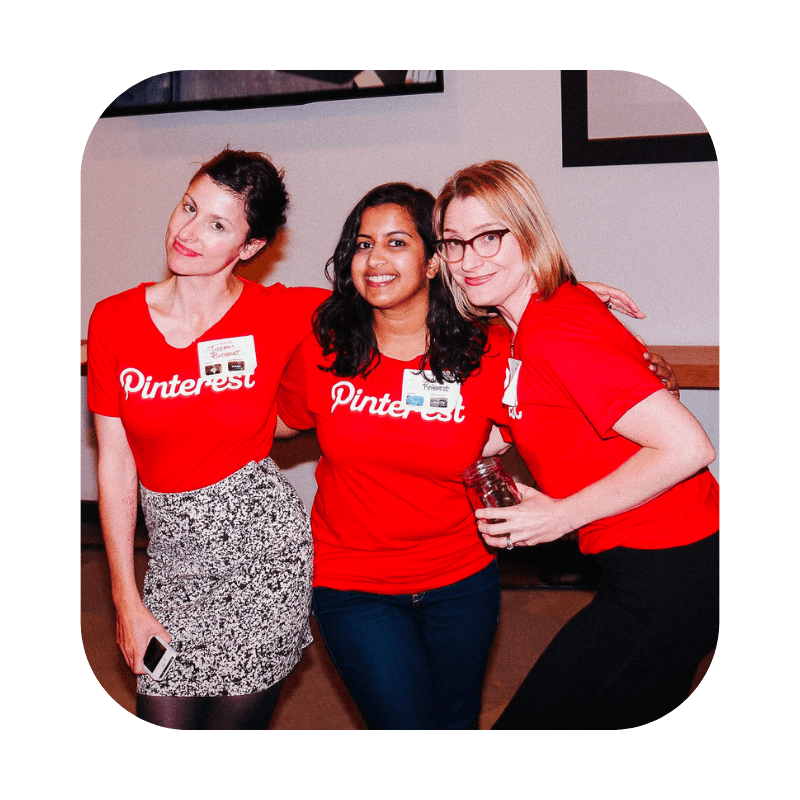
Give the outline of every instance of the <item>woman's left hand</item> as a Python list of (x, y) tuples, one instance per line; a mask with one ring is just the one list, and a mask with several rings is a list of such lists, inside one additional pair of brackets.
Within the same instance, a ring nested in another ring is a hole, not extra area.
[[(563, 513), (560, 501), (544, 494), (533, 488), (517, 483), (517, 487), (523, 499), (522, 503), (515, 506), (499, 508), (484, 508), (476, 510), (475, 515), (478, 519), (478, 528), (488, 546), (499, 548), (507, 548), (511, 543), (515, 546), (530, 546), (556, 540), (574, 529)], [(486, 519), (496, 519), (501, 516), (505, 521), (496, 523), (487, 523)]]
[(595, 293), (598, 297), (610, 310), (617, 311), (631, 317), (644, 320), (645, 316), (638, 307), (636, 303), (623, 291), (598, 282), (581, 282), (581, 284)]

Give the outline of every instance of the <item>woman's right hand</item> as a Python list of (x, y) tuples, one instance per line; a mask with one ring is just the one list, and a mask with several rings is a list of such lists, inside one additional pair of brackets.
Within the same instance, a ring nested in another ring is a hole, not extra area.
[(117, 612), (117, 643), (128, 665), (135, 674), (145, 674), (142, 661), (149, 641), (154, 636), (159, 636), (165, 643), (171, 643), (172, 637), (141, 601), (136, 607)]
[(166, 642), (171, 641), (171, 637), (142, 602), (137, 583), (134, 565), (134, 543), (137, 509), (138, 474), (133, 454), (120, 418), (94, 414), (98, 445), (98, 482), (100, 515), (111, 580), (112, 598), (117, 611), (117, 643), (129, 667), (137, 674), (144, 674), (142, 660), (148, 643), (153, 635), (158, 635)]

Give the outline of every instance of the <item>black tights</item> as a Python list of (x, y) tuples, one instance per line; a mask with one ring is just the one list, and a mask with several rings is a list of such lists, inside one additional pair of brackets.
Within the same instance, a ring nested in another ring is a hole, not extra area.
[(191, 730), (213, 729), (218, 730), (263, 730), (267, 728), (278, 699), (284, 681), (282, 681), (263, 691), (239, 696), (181, 697), (159, 696), (137, 694), (136, 707), (136, 716), (160, 727)]

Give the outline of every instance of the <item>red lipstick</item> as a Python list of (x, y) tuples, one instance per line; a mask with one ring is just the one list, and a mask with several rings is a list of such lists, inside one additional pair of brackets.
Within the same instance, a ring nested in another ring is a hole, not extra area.
[(198, 257), (200, 254), (182, 245), (176, 238), (173, 242), (173, 249), (180, 255), (188, 257)]

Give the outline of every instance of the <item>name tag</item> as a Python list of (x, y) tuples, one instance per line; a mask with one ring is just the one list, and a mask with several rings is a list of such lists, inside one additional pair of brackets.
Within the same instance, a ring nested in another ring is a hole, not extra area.
[(434, 378), (433, 373), (427, 370), (421, 373), (415, 370), (407, 369), (404, 372), (402, 388), (402, 400), (403, 408), (421, 411), (426, 411), (446, 409), (452, 410), (457, 407), (460, 396), (460, 384), (456, 381), (440, 383)]
[(201, 379), (239, 375), (243, 376), (252, 375), (257, 365), (254, 340), (252, 335), (197, 343), (200, 377)]
[(513, 408), (517, 406), (517, 389), (519, 376), (519, 372), (522, 362), (514, 358), (509, 358), (506, 372), (505, 387), (502, 403)]

